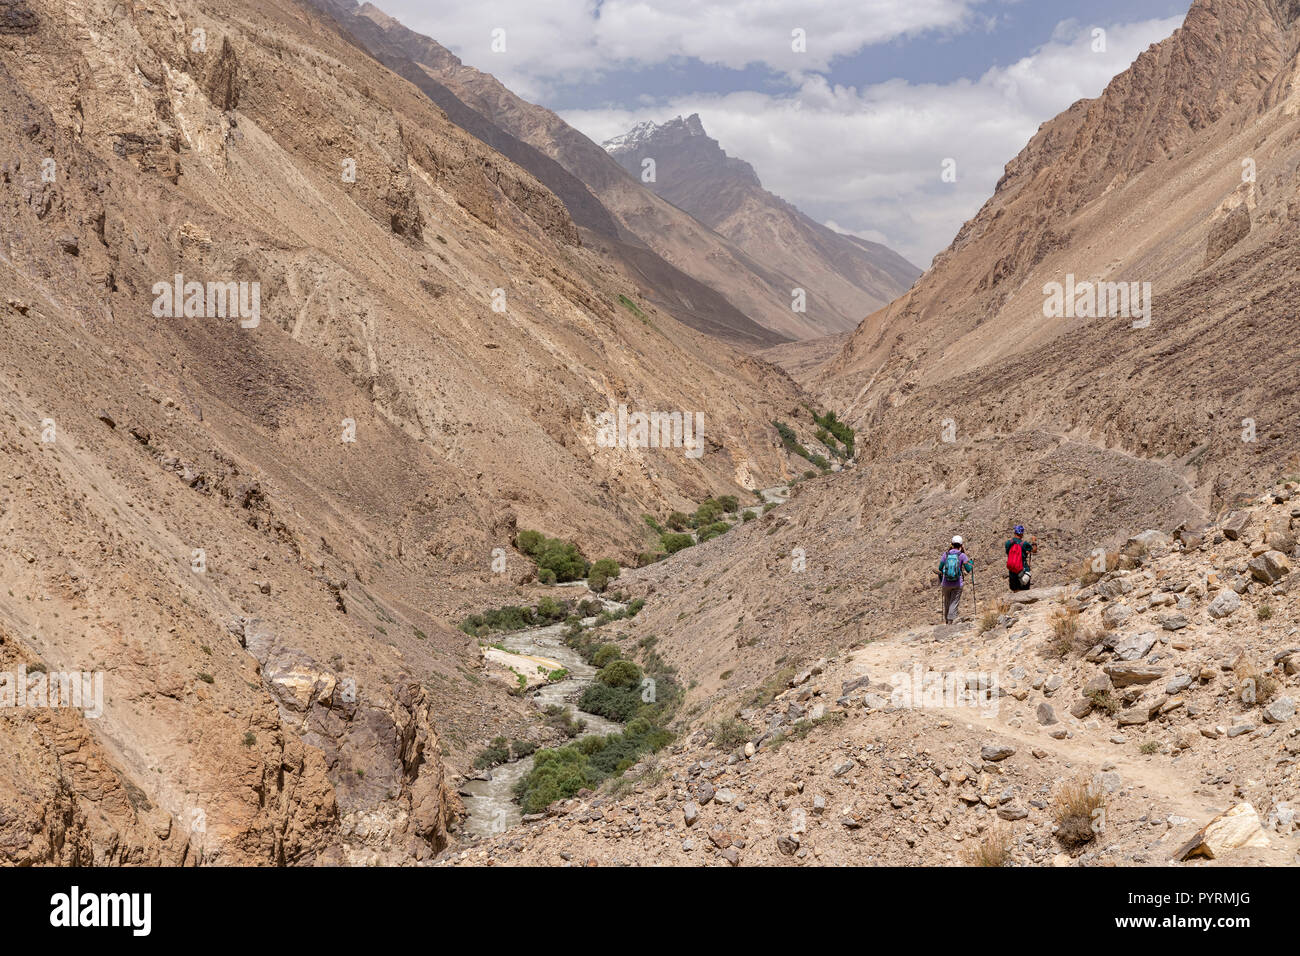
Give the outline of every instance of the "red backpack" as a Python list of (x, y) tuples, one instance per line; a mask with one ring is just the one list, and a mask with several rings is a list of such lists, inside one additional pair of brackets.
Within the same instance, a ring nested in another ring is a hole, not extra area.
[(1022, 542), (1014, 541), (1009, 550), (1006, 565), (1008, 570), (1019, 575), (1024, 569), (1022, 546)]

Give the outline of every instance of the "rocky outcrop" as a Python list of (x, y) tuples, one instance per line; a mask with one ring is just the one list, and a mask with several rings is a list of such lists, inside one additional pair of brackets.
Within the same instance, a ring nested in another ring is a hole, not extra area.
[(1244, 203), (1235, 208), (1212, 228), (1208, 238), (1204, 265), (1208, 266), (1217, 260), (1249, 234), (1251, 229), (1251, 222), (1249, 210)]
[(238, 105), (239, 84), (238, 59), (228, 37), (222, 37), (220, 52), (209, 66), (204, 82), (205, 91), (214, 108), (223, 112), (235, 109)]

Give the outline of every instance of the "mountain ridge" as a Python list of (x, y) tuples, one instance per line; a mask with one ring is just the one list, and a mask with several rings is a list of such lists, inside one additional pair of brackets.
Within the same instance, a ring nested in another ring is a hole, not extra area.
[(863, 316), (899, 296), (921, 274), (921, 270), (885, 246), (842, 234), (811, 219), (792, 204), (764, 189), (756, 172), (748, 162), (728, 155), (713, 138), (709, 137), (697, 113), (658, 124), (647, 121), (602, 145), (632, 175), (641, 175), (644, 162), (653, 159), (655, 179), (647, 184), (652, 190), (737, 244), (754, 258), (795, 277), (807, 294), (807, 307), (825, 334), (832, 335), (854, 329)]

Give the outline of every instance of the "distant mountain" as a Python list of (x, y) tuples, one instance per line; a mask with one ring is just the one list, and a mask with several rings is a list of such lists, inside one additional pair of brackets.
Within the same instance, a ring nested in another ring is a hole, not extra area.
[[(714, 287), (662, 257), (654, 249), (616, 219), (584, 181), (551, 156), (498, 121), (496, 111), (476, 101), (473, 106), (438, 78), (442, 68), (460, 62), (437, 43), (408, 29), (371, 5), (359, 6), (352, 0), (311, 0), (316, 6), (332, 15), (358, 45), (398, 75), (409, 81), (441, 108), (450, 121), (532, 174), (562, 201), (578, 227), (588, 232), (587, 242), (618, 261), (639, 284), (645, 297), (689, 326), (750, 351), (786, 341), (793, 337), (754, 320)], [(598, 154), (599, 147), (571, 129)]]
[[(821, 289), (810, 277), (835, 271), (832, 267), (809, 268), (802, 258), (787, 260), (791, 268), (784, 267), (778, 255), (759, 259), (693, 215), (650, 190), (603, 149), (551, 111), (521, 99), (492, 76), (467, 65), (435, 41), (409, 29), (368, 2), (357, 7), (351, 0), (312, 0), (334, 14), (355, 39), (380, 60), (430, 94), (454, 122), (493, 145), (553, 189), (569, 206), (575, 198), (549, 181), (547, 171), (518, 152), (511, 152), (473, 128), (474, 122), (442, 100), (398, 61), (408, 61), (466, 108), (503, 133), (541, 154), (581, 182), (617, 223), (617, 236), (583, 224), (581, 210), (573, 213), (575, 221), (597, 234), (586, 238), (597, 250), (634, 261), (628, 266), (645, 278), (645, 295), (697, 328), (751, 349), (772, 346), (783, 340), (813, 338), (851, 329), (859, 319), (905, 289), (911, 278), (894, 282), (889, 292), (878, 292), (841, 312), (822, 306)], [(717, 297), (766, 331), (758, 336), (718, 302), (704, 303), (704, 296)], [(791, 309), (791, 290), (797, 286), (810, 290), (807, 313)], [(699, 283), (690, 288), (682, 280), (688, 277)]]
[(697, 113), (661, 124), (646, 122), (605, 143), (604, 147), (628, 172), (641, 177), (644, 160), (654, 160), (655, 177), (648, 188), (727, 238), (762, 265), (791, 276), (806, 292), (809, 319), (830, 333), (852, 330), (865, 315), (905, 292), (922, 271), (888, 247), (839, 233), (811, 219), (791, 204), (764, 189), (753, 167), (741, 159), (728, 156), (715, 139), (708, 136)]

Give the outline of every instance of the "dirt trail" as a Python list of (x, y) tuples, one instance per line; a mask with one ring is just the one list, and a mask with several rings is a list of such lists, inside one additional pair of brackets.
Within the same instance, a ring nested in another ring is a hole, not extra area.
[[(968, 706), (927, 709), (934, 715), (1013, 741), (1019, 748), (1036, 748), (1092, 774), (1105, 768), (1117, 771), (1125, 783), (1141, 786), (1159, 800), (1159, 808), (1168, 814), (1197, 819), (1213, 808), (1194, 796), (1200, 782), (1181, 769), (1135, 757), (1109, 740), (1111, 732), (1103, 726), (1089, 727), (1087, 721), (1069, 723), (1071, 737), (1052, 739), (1039, 724), (1018, 725), (1012, 698), (1002, 698), (1003, 706), (983, 710)], [(850, 665), (852, 676), (871, 675), (873, 683), (890, 683), (890, 675), (908, 674), (918, 661), (923, 670), (964, 669), (948, 655), (926, 651), (951, 649), (951, 643), (917, 644), (924, 632), (911, 631), (873, 643), (853, 655)], [(1011, 668), (987, 660), (981, 668), (1002, 675)], [(978, 649), (980, 641), (972, 627), (964, 635)]]

